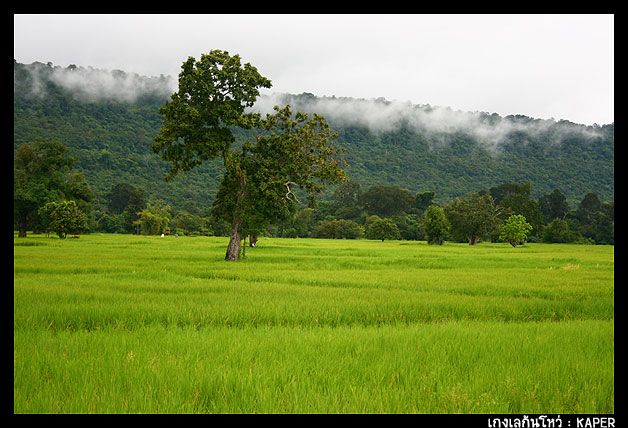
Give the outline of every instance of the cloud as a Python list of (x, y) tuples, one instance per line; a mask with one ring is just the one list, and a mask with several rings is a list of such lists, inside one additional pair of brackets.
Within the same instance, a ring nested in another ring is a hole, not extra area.
[(495, 152), (516, 133), (522, 133), (536, 140), (540, 139), (550, 144), (559, 143), (569, 136), (577, 135), (588, 139), (602, 136), (598, 128), (562, 121), (557, 122), (553, 119), (536, 119), (525, 116), (512, 116), (502, 117), (494, 113), (478, 112), (465, 112), (447, 107), (424, 105), (413, 105), (409, 102), (389, 101), (382, 98), (366, 99), (327, 97), (316, 97), (310, 94), (295, 95), (275, 93), (271, 95), (262, 95), (251, 110), (264, 114), (271, 113), (273, 106), (289, 104), (296, 110), (323, 115), (330, 123), (342, 126), (361, 126), (377, 133), (394, 131), (403, 125), (414, 132), (429, 135), (433, 144), (446, 141), (445, 136), (460, 133), (472, 136), (487, 150)]
[[(282, 106), (289, 104), (296, 110), (323, 115), (332, 125), (366, 127), (369, 131), (377, 133), (390, 132), (403, 126), (419, 134), (425, 135), (433, 146), (444, 145), (452, 134), (463, 134), (473, 137), (482, 147), (497, 154), (515, 134), (525, 142), (527, 138), (552, 144), (559, 144), (569, 136), (593, 139), (602, 135), (600, 128), (551, 119), (536, 119), (525, 116), (501, 116), (484, 112), (466, 112), (445, 107), (422, 104), (413, 105), (408, 101), (389, 101), (383, 98), (371, 99), (315, 95), (306, 93), (300, 95), (275, 93), (261, 96), (250, 110), (264, 114), (273, 112), (274, 105)], [(116, 70), (106, 70), (73, 66), (61, 67), (36, 62), (24, 67), (31, 77), (30, 92), (35, 95), (44, 96), (47, 81), (52, 81), (70, 93), (75, 100), (86, 102), (111, 101), (134, 102), (143, 96), (156, 96), (165, 99), (177, 89), (177, 81), (170, 76), (148, 77)]]
[(79, 67), (72, 65), (65, 68), (36, 62), (26, 67), (31, 77), (31, 94), (42, 97), (46, 93), (45, 84), (47, 80), (51, 81), (70, 92), (75, 99), (84, 102), (112, 101), (125, 102), (135, 102), (140, 96), (152, 95), (165, 98), (176, 90), (177, 83), (171, 76), (148, 77), (117, 70), (112, 71), (99, 69)]

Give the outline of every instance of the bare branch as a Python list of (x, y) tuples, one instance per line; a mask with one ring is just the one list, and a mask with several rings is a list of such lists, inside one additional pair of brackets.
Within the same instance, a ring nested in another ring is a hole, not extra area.
[(290, 185), (297, 185), (296, 183), (291, 181), (286, 181), (288, 182), (284, 183), (287, 189), (287, 193), (285, 194), (285, 198), (294, 203), (300, 203), (299, 199), (298, 198), (295, 193), (291, 190)]

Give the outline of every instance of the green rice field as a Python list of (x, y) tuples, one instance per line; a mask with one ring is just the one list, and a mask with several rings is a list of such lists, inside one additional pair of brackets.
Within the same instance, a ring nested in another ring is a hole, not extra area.
[(224, 262), (228, 237), (170, 237), (94, 234), (64, 240), (31, 234), (26, 238), (14, 238), (14, 413), (614, 413), (614, 247), (531, 243), (515, 249), (508, 244), (482, 243), (476, 246), (447, 242), (440, 247), (414, 241), (329, 240), (262, 238), (239, 262)]

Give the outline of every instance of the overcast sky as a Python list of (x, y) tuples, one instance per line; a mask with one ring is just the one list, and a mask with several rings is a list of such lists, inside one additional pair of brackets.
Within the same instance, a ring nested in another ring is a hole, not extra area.
[(19, 63), (48, 62), (64, 67), (70, 64), (111, 70), (117, 69), (149, 76), (178, 75), (182, 63), (189, 55), (197, 58), (213, 49), (226, 50), (257, 67), (260, 73), (272, 81), (273, 87), (263, 93), (284, 92), (296, 94), (307, 92), (320, 96), (375, 98), (450, 107), (455, 110), (495, 113), (500, 115), (521, 114), (542, 119), (564, 119), (588, 125), (614, 123), (614, 15), (326, 15), (30, 15), (14, 15), (14, 57)]

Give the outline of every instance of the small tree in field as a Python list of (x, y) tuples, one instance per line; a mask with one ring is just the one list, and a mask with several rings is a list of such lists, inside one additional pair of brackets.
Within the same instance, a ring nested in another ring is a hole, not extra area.
[(497, 215), (498, 211), (495, 207), (492, 197), (487, 194), (481, 195), (477, 194), (464, 198), (457, 198), (444, 207), (444, 211), (448, 221), (451, 226), (451, 232), (454, 237), (459, 238), (466, 239), (470, 245), (476, 245), (497, 225), (498, 219)]
[(425, 231), (427, 236), (428, 244), (433, 244), (442, 245), (444, 238), (450, 227), (445, 215), (443, 208), (434, 205), (430, 205), (425, 212), (424, 217), (424, 223)]
[(70, 201), (63, 200), (58, 202), (50, 202), (39, 209), (39, 213), (45, 225), (51, 230), (56, 232), (60, 239), (65, 239), (69, 233), (79, 233), (87, 228), (87, 218), (79, 209), (75, 201), (69, 200)]
[(382, 243), (386, 239), (393, 240), (400, 239), (400, 233), (396, 224), (390, 219), (386, 218), (384, 219), (378, 218), (371, 223), (367, 231), (367, 239), (381, 239)]
[(511, 215), (504, 223), (501, 230), (500, 238), (510, 243), (514, 247), (524, 244), (528, 234), (532, 230), (532, 226), (528, 223), (523, 215)]

